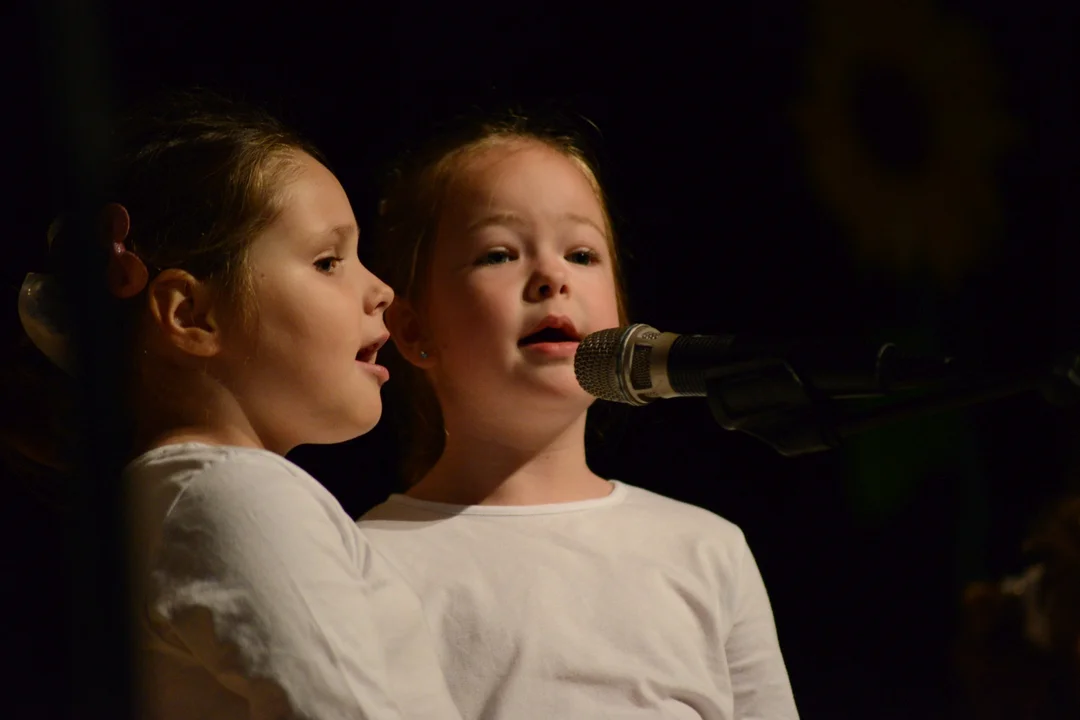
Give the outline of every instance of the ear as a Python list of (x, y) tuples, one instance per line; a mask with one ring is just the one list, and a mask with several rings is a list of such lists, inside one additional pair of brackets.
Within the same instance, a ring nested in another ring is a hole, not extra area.
[(409, 302), (400, 298), (395, 298), (385, 313), (384, 320), (399, 353), (411, 364), (420, 369), (429, 369), (434, 365), (433, 348), (429, 347), (420, 316)]
[(166, 342), (193, 356), (202, 357), (212, 357), (222, 350), (221, 329), (216, 319), (213, 289), (184, 270), (168, 269), (161, 272), (150, 284), (148, 291), (149, 310), (154, 324)]

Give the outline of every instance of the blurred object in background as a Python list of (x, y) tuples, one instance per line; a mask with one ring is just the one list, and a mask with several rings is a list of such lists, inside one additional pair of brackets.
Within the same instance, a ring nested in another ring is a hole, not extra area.
[(964, 694), (963, 703), (974, 720), (1051, 720), (1080, 717), (1080, 494), (1057, 504), (1023, 549), (1033, 563), (1019, 576), (1009, 577), (997, 584), (976, 583), (969, 586), (963, 600), (963, 616), (956, 660)]
[(1011, 143), (1013, 122), (998, 101), (998, 74), (983, 34), (958, 18), (935, 8), (929, 0), (889, 0), (867, 4), (858, 0), (817, 0), (813, 11), (807, 94), (797, 113), (806, 148), (809, 171), (817, 193), (843, 226), (858, 255), (865, 261), (901, 274), (928, 272), (943, 282), (955, 283), (975, 266), (998, 229), (1001, 207), (996, 173), (999, 161)]

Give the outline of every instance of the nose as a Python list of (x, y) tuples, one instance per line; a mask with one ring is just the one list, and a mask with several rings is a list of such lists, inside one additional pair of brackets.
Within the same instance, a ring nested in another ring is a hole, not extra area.
[(526, 290), (526, 299), (532, 302), (538, 302), (550, 299), (558, 295), (569, 294), (568, 275), (565, 268), (557, 261), (548, 260), (538, 265), (529, 280)]
[(381, 314), (388, 308), (394, 298), (394, 292), (391, 287), (369, 271), (365, 271), (368, 277), (364, 295), (364, 309), (367, 314)]

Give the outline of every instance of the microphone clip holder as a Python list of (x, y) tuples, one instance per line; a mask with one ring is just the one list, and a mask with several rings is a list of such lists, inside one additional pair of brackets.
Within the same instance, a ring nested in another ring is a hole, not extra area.
[(782, 359), (765, 359), (720, 366), (706, 373), (707, 400), (714, 418), (722, 428), (746, 433), (768, 444), (783, 456), (794, 457), (838, 448), (845, 438), (902, 420), (989, 402), (1033, 390), (1040, 390), (1048, 401), (1062, 406), (1080, 400), (1080, 352), (1072, 352), (1051, 363), (1030, 370), (994, 375), (975, 374), (931, 379), (907, 385), (901, 390), (885, 387), (855, 395), (816, 387), (805, 373), (799, 372), (794, 364)]

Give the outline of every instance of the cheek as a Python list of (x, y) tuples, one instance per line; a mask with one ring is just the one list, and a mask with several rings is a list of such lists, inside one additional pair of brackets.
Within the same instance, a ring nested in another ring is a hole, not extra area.
[(620, 326), (621, 322), (618, 309), (618, 298), (616, 286), (613, 278), (609, 276), (597, 278), (589, 293), (590, 311), (593, 320), (596, 324), (597, 329)]
[(355, 337), (359, 328), (359, 317), (355, 300), (346, 293), (337, 292), (325, 287), (309, 285), (301, 287), (286, 287), (275, 293), (266, 293), (258, 299), (257, 308), (258, 333), (262, 344), (272, 344), (294, 353), (297, 347), (318, 347), (325, 350), (346, 344)]
[(508, 297), (504, 288), (492, 283), (464, 283), (434, 296), (431, 305), (432, 333), (436, 338), (445, 336), (448, 331), (457, 334), (464, 332), (475, 338), (501, 333), (513, 324), (513, 313), (515, 309), (512, 297)]
[(435, 292), (429, 297), (422, 330), (424, 342), (430, 342), (444, 352), (447, 347), (454, 346), (469, 335), (470, 325), (469, 320), (471, 309), (461, 294), (445, 292)]

